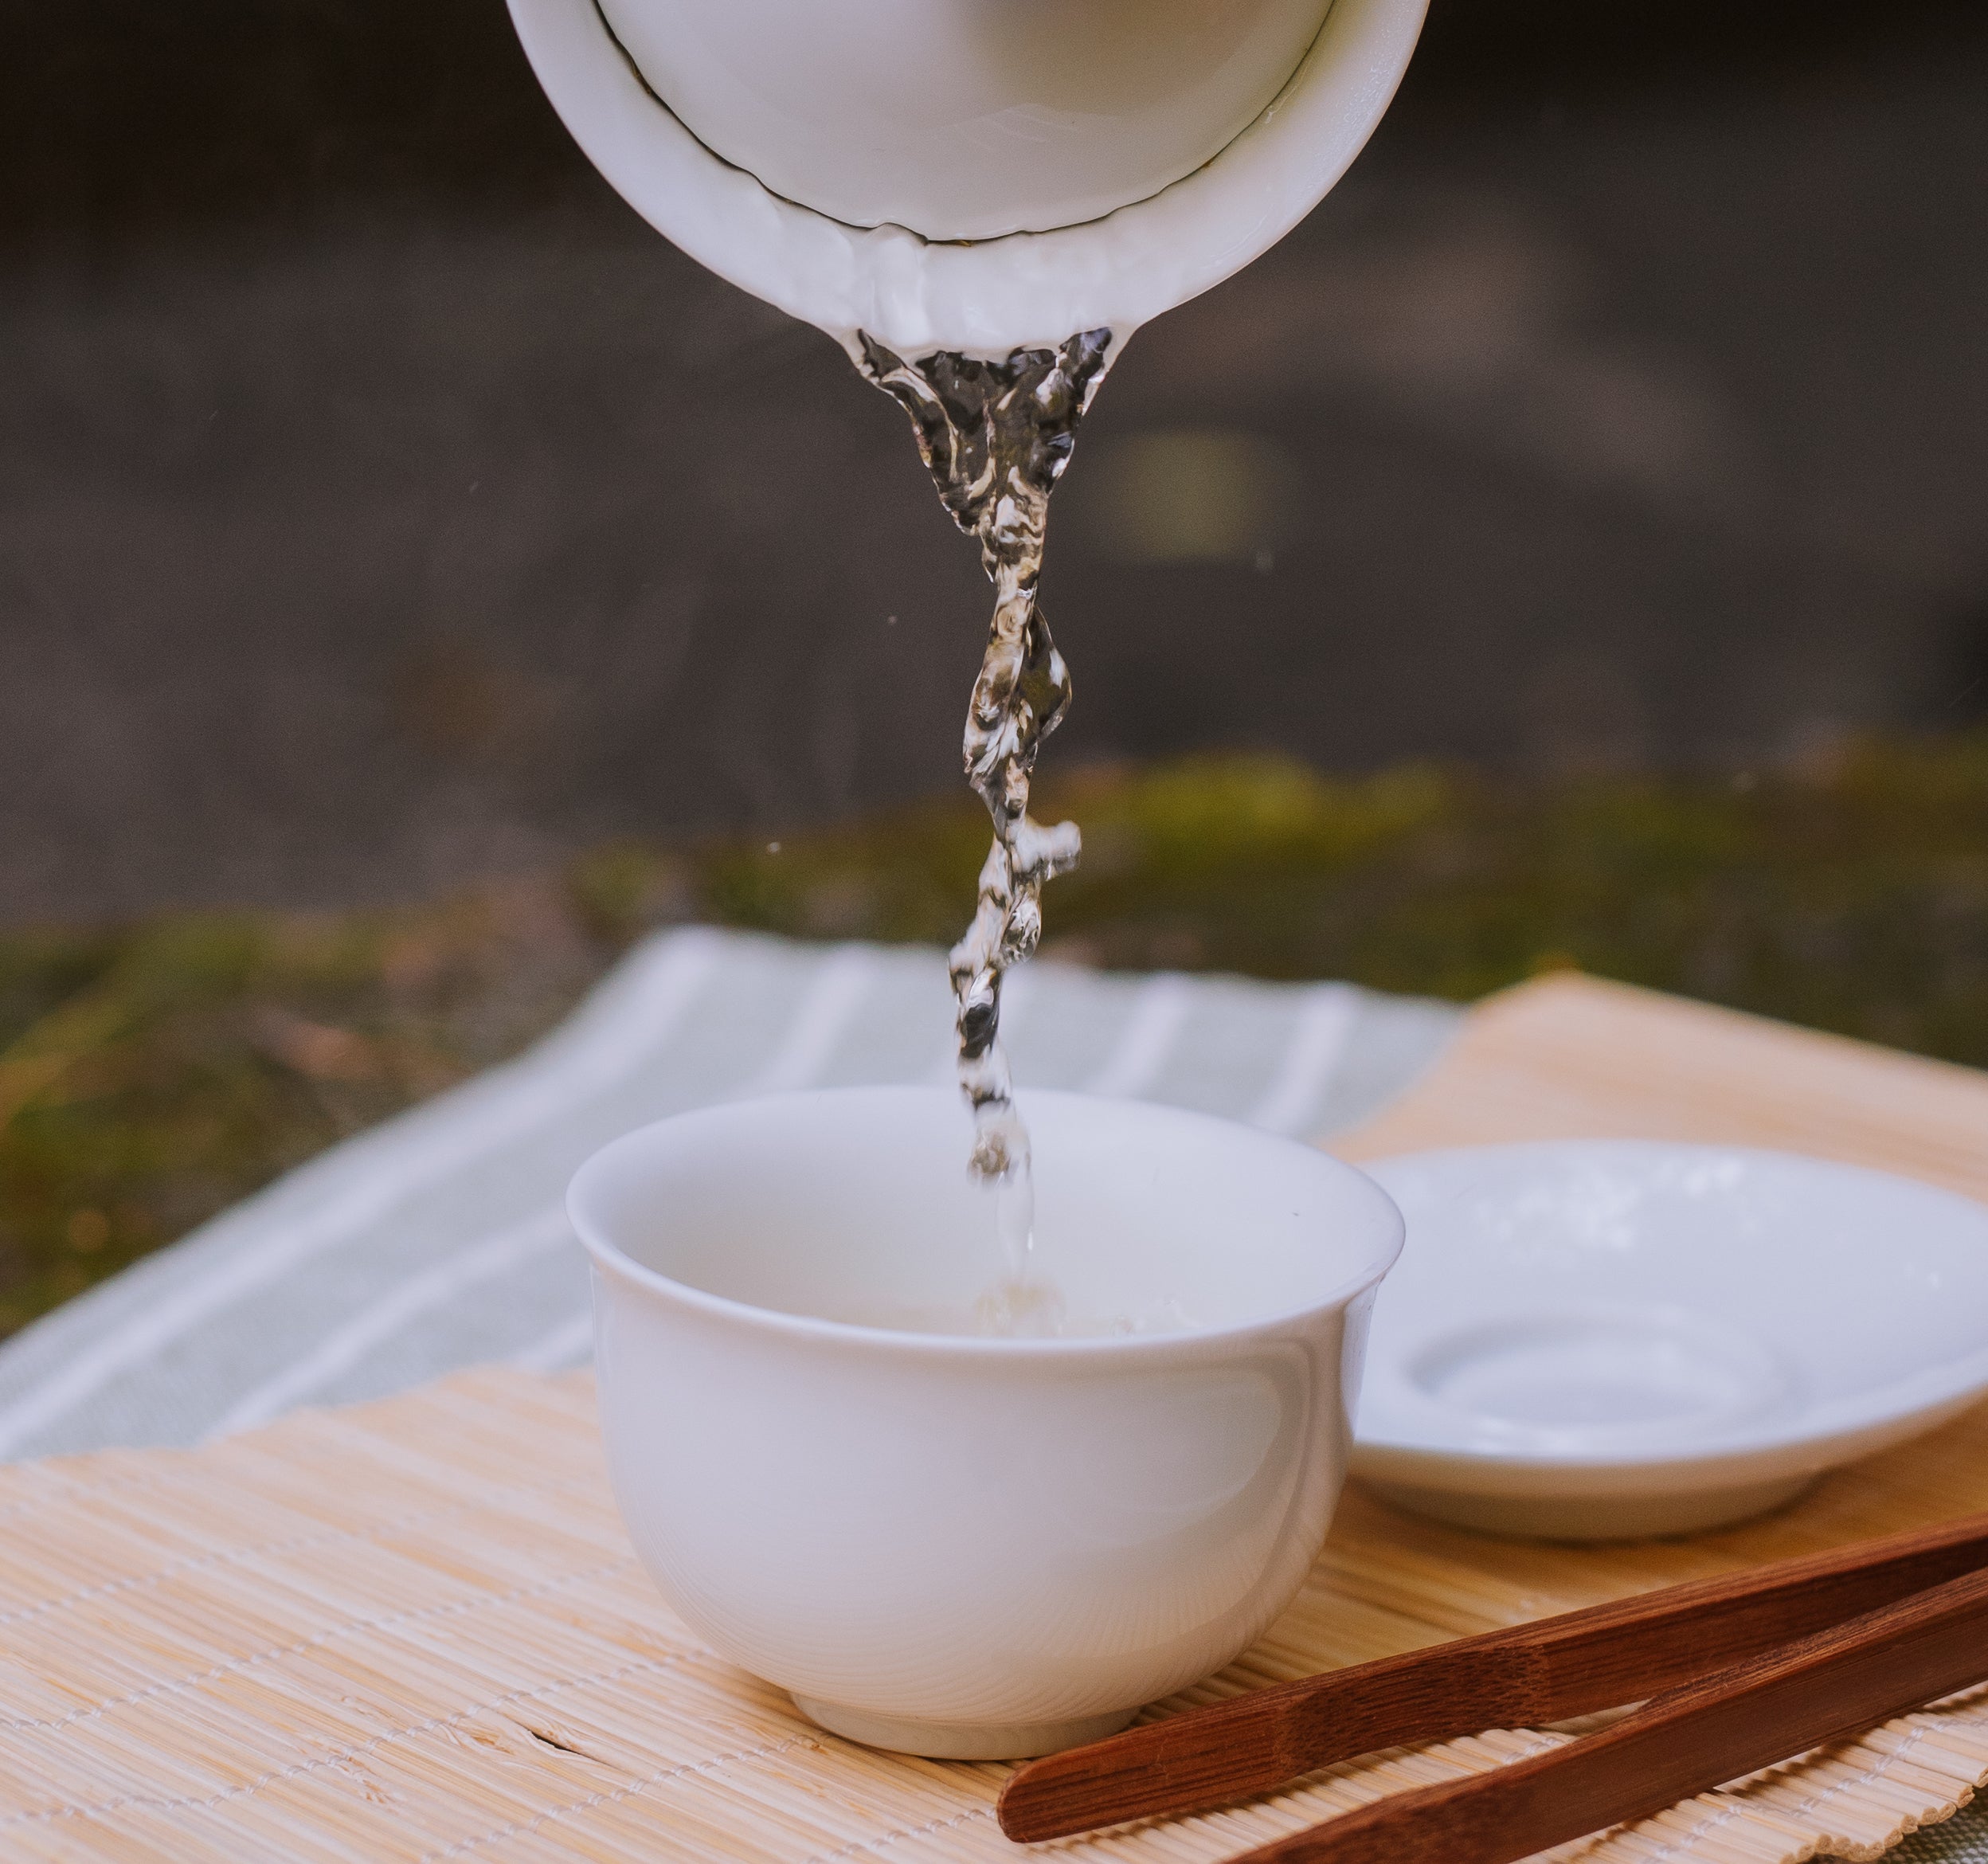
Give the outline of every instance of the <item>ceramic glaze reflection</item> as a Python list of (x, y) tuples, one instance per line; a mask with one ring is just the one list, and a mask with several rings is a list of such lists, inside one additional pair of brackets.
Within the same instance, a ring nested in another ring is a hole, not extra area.
[(969, 1338), (1104, 1339), (1184, 1333), (1196, 1326), (1179, 1298), (1165, 1298), (1109, 1316), (1071, 1313), (1060, 1290), (1048, 1283), (1004, 1281), (980, 1295), (971, 1305), (914, 1306), (875, 1302), (854, 1303), (824, 1312), (821, 1318), (847, 1325), (942, 1337)]
[(1455, 1414), (1484, 1448), (1546, 1454), (1626, 1453), (1644, 1433), (1673, 1439), (1677, 1431), (1704, 1431), (1771, 1415), (1795, 1398), (1790, 1371), (1758, 1341), (1706, 1316), (1657, 1308), (1590, 1302), (1458, 1327), (1430, 1338), (1406, 1368), (1416, 1389)]
[(902, 225), (930, 240), (975, 240), (1078, 224), (1148, 197), (1211, 159), (1262, 112), (1301, 64), (1326, 14), (1325, 0), (840, 0), (833, 6), (784, 0), (600, 0), (602, 13), (652, 89), (707, 147), (786, 199), (855, 226)]

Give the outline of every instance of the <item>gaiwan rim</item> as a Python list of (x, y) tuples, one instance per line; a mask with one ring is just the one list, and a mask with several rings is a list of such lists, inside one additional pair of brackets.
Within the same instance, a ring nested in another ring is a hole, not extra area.
[(1035, 1119), (1057, 1102), (1133, 1107), (1157, 1120), (1218, 1128), (1293, 1153), (1350, 1182), (1386, 1225), (1387, 1237), (1362, 1267), (1309, 1301), (1225, 1326), (1185, 1328), (1166, 1333), (1051, 1338), (925, 1333), (865, 1326), (769, 1308), (720, 1295), (663, 1274), (637, 1261), (601, 1234), (585, 1208), (591, 1181), (606, 1169), (612, 1154), (635, 1150), (656, 1130), (738, 1114), (748, 1106), (808, 1099), (880, 1095), (951, 1095), (952, 1089), (888, 1083), (794, 1091), (692, 1109), (645, 1123), (597, 1149), (579, 1166), (567, 1191), (566, 1209), (580, 1240), (600, 1271), (713, 1318), (819, 1344), (838, 1344), (927, 1358), (1081, 1359), (1101, 1356), (1190, 1357), (1288, 1330), (1293, 1322), (1341, 1310), (1382, 1281), (1399, 1259), (1405, 1241), (1406, 1225), (1391, 1197), (1363, 1170), (1315, 1146), (1194, 1110), (1152, 1102), (1116, 1102), (1106, 1098), (1051, 1090), (1020, 1092), (1016, 1102)]
[(786, 199), (708, 150), (644, 84), (593, 0), (508, 0), (515, 25), (538, 78), (569, 131), (601, 173), (651, 224), (708, 269), (851, 347), (862, 330), (907, 356), (945, 350), (996, 358), (1019, 347), (1055, 346), (1078, 331), (1109, 327), (1114, 354), (1140, 324), (1218, 284), (1271, 246), (1302, 218), (1351, 165), (1392, 98), (1419, 35), (1428, 0), (1333, 0), (1309, 51), (1283, 89), (1250, 125), (1197, 170), (1145, 198), (1089, 222), (977, 241), (929, 241), (901, 226), (855, 227)]
[[(1391, 1434), (1364, 1407), (1356, 1427), (1352, 1474), (1378, 1481), (1473, 1494), (1527, 1495), (1696, 1489), (1768, 1474), (1814, 1474), (1931, 1431), (1988, 1396), (1988, 1320), (1984, 1320), (1976, 1347), (1908, 1374), (1810, 1404), (1779, 1423), (1708, 1427), (1645, 1449), (1602, 1454), (1432, 1444), (1410, 1435)], [(1807, 1177), (1861, 1180), (1904, 1196), (1950, 1204), (1976, 1223), (1988, 1243), (1988, 1204), (1947, 1186), (1896, 1171), (1786, 1149), (1733, 1143), (1593, 1137), (1427, 1148), (1369, 1161), (1375, 1168), (1420, 1167), (1483, 1158), (1634, 1157), (1751, 1160)]]

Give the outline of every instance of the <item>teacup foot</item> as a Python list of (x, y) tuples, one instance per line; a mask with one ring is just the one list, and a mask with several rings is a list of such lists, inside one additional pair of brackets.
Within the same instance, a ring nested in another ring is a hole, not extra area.
[(1734, 1524), (1785, 1506), (1806, 1491), (1817, 1479), (1813, 1471), (1729, 1488), (1643, 1496), (1511, 1496), (1468, 1494), (1369, 1479), (1366, 1486), (1386, 1501), (1409, 1511), (1481, 1532), (1513, 1537), (1569, 1541), (1605, 1541), (1682, 1536)]
[(792, 1698), (804, 1715), (828, 1731), (873, 1747), (926, 1757), (967, 1760), (1019, 1759), (1039, 1756), (1109, 1737), (1129, 1725), (1137, 1708), (1064, 1721), (1004, 1724), (970, 1724), (899, 1719), (796, 1694)]

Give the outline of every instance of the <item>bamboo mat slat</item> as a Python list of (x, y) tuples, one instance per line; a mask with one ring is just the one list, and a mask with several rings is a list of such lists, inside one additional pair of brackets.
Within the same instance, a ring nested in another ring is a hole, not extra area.
[[(194, 1451), (112, 1451), (0, 1469), (0, 1857), (48, 1859), (721, 1861), (721, 1864), (832, 1864), (875, 1858), (964, 1863), (1013, 1854), (991, 1818), (1005, 1768), (886, 1757), (813, 1730), (783, 1697), (716, 1658), (663, 1605), (632, 1558), (606, 1487), (588, 1378), (491, 1369), (347, 1412), (308, 1412)], [(1346, 1146), (1362, 1157), (1415, 1145), (1583, 1132), (1748, 1139), (1853, 1157), (1988, 1195), (1988, 1083), (1969, 1074), (1571, 978), (1529, 987), (1485, 1007), (1425, 1085)], [(1988, 1506), (1988, 1412), (1973, 1412), (1935, 1435), (1829, 1478), (1802, 1505), (1766, 1521), (1687, 1541), (1585, 1549), (1497, 1541), (1410, 1518), (1351, 1490), (1312, 1580), (1265, 1639), (1222, 1676), (1160, 1709), (1683, 1579)], [(1787, 1864), (1819, 1854), (1872, 1858), (1914, 1827), (1949, 1816), (1988, 1776), (1988, 1690), (1703, 1797), (1657, 1819), (1550, 1854), (1581, 1864)], [(1485, 1768), (1568, 1736), (1518, 1730), (1325, 1771), (1287, 1792), (1208, 1816), (1037, 1847), (1077, 1859), (1205, 1864), (1405, 1784)]]

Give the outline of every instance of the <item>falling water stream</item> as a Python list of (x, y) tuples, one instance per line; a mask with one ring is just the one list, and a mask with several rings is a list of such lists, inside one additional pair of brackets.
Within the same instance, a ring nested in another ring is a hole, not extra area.
[(866, 335), (861, 339), (864, 373), (911, 415), (922, 455), (954, 521), (977, 542), (996, 597), (985, 654), (972, 691), (963, 745), (966, 775), (993, 819), (994, 840), (979, 877), (977, 907), (970, 927), (949, 956), (957, 1031), (959, 1081), (976, 1116), (970, 1169), (992, 1190), (1007, 1280), (980, 1303), (984, 1331), (1035, 1333), (1060, 1331), (1060, 1301), (1052, 1289), (1028, 1277), (1035, 1212), (1029, 1134), (1016, 1107), (999, 1026), (1004, 975), (1035, 951), (1042, 932), (1040, 894), (1045, 882), (1077, 864), (1082, 841), (1075, 823), (1040, 824), (1028, 815), (1031, 777), (1041, 742), (1062, 721), (1071, 696), (1068, 672), (1036, 601), (1050, 495), (1070, 458), (1078, 425), (1103, 375), (1112, 332), (1102, 329), (1076, 334), (1056, 348), (1019, 349), (999, 362), (941, 350), (909, 362)]

